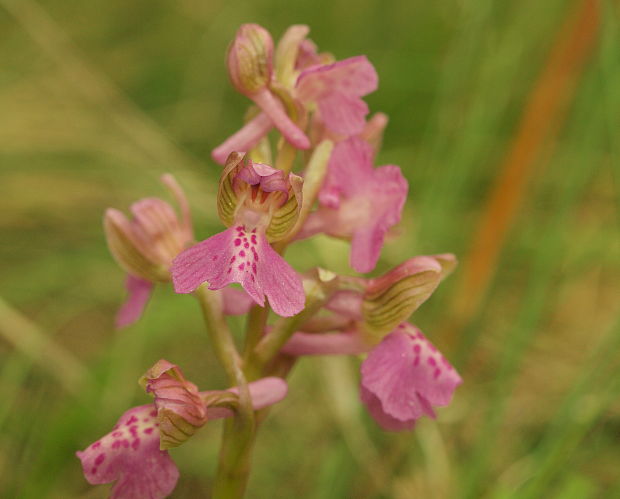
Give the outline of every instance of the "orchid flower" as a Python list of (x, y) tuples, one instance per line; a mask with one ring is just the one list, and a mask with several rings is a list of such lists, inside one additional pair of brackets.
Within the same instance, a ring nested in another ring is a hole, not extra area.
[(372, 165), (374, 156), (373, 148), (357, 136), (336, 145), (330, 159), (327, 177), (319, 195), (320, 208), (311, 214), (298, 236), (303, 239), (319, 232), (324, 232), (335, 237), (351, 239), (350, 265), (355, 270), (363, 273), (371, 271), (376, 265), (385, 236), (389, 229), (400, 221), (401, 214), (407, 195), (408, 185), (399, 168), (393, 165), (383, 166), (375, 169)]
[[(404, 322), (433, 293), (440, 281), (454, 269), (457, 260), (450, 253), (432, 256), (421, 256), (410, 259), (382, 276), (369, 280), (355, 279), (358, 290), (348, 289), (335, 293), (325, 307), (335, 314), (349, 319), (341, 333), (296, 332), (281, 351), (289, 355), (354, 355), (370, 352), (362, 367), (362, 401), (379, 424), (387, 430), (411, 429), (414, 423), (423, 413), (434, 417), (432, 406), (447, 405), (455, 388), (461, 381), (457, 373), (415, 326)], [(411, 349), (404, 348), (411, 343)]]
[(346, 137), (359, 134), (363, 131), (365, 124), (365, 118), (369, 111), (368, 105), (360, 98), (378, 89), (378, 78), (373, 66), (365, 56), (357, 56), (327, 65), (312, 66), (301, 73), (296, 83), (296, 96), (299, 100), (307, 105), (314, 104), (327, 128)]
[(191, 293), (204, 282), (209, 282), (209, 289), (220, 289), (233, 282), (239, 283), (256, 303), (264, 307), (265, 295), (274, 312), (282, 316), (293, 316), (303, 309), (305, 298), (301, 278), (279, 254), (268, 243), (285, 238), (295, 225), (301, 204), (301, 178), (293, 174), (286, 174), (267, 165), (253, 162), (239, 153), (232, 153), (222, 174), (218, 194), (218, 209), (221, 220), (230, 228), (186, 250), (176, 257), (172, 266), (172, 275), (176, 293)]
[[(238, 389), (234, 388), (224, 391), (214, 391), (198, 392), (196, 386), (186, 380), (178, 367), (161, 359), (144, 377), (144, 383), (148, 391), (155, 394), (155, 402), (130, 409), (123, 414), (110, 432), (77, 454), (82, 464), (85, 477), (90, 484), (115, 483), (111, 491), (111, 498), (116, 499), (150, 498), (155, 499), (167, 497), (174, 489), (179, 476), (178, 470), (166, 449), (180, 444), (179, 435), (186, 440), (188, 428), (197, 429), (209, 420), (232, 417), (235, 411), (225, 407), (212, 407), (207, 401), (215, 401), (219, 397), (225, 400), (238, 395)], [(258, 410), (278, 402), (287, 395), (287, 383), (279, 378), (269, 377), (247, 384), (254, 409)]]
[(109, 248), (116, 261), (127, 272), (126, 287), (129, 297), (117, 314), (116, 323), (118, 328), (130, 325), (139, 319), (150, 296), (155, 283), (170, 281), (169, 268), (174, 257), (193, 241), (193, 234), (189, 204), (181, 188), (172, 175), (163, 175), (161, 180), (175, 198), (180, 208), (182, 218), (179, 218), (169, 203), (157, 198), (146, 198), (136, 202), (130, 207), (133, 217), (130, 221), (122, 212), (111, 208), (107, 210), (104, 219), (104, 227)]

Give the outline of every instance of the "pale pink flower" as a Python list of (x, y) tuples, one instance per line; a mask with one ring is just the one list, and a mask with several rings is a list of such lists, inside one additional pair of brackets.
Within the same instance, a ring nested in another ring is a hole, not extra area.
[[(90, 484), (101, 484), (115, 482), (110, 494), (113, 499), (125, 499), (146, 498), (157, 499), (167, 497), (174, 489), (179, 476), (179, 471), (166, 450), (160, 450), (160, 424), (158, 420), (158, 410), (154, 403), (132, 408), (125, 412), (111, 431), (85, 449), (76, 453), (82, 464), (84, 475)], [(254, 410), (258, 410), (278, 402), (287, 395), (287, 383), (279, 378), (269, 377), (248, 384)], [(206, 416), (204, 421), (234, 416), (232, 410), (221, 407), (205, 407)], [(200, 392), (201, 396), (208, 398), (216, 392), (210, 391)], [(238, 388), (230, 388), (229, 392), (238, 394)]]
[(373, 169), (374, 153), (372, 146), (357, 137), (352, 137), (335, 145), (329, 164), (327, 177), (319, 195), (320, 206), (318, 210), (311, 214), (298, 236), (300, 238), (308, 237), (319, 232), (324, 232), (335, 237), (351, 238), (351, 248), (350, 263), (352, 268), (363, 273), (373, 270), (378, 260), (385, 236), (390, 228), (399, 222), (408, 191), (408, 184), (397, 165), (388, 165)]
[(222, 219), (230, 228), (184, 251), (173, 262), (172, 273), (175, 290), (179, 293), (189, 293), (205, 282), (209, 282), (209, 289), (220, 289), (234, 282), (240, 283), (256, 303), (263, 306), (266, 296), (274, 312), (283, 316), (293, 316), (303, 309), (305, 298), (301, 278), (280, 255), (273, 250), (269, 242), (284, 238), (295, 224), (301, 201), (301, 179), (293, 174), (286, 174), (267, 165), (254, 163), (239, 156), (232, 155), (223, 173), (218, 194), (218, 208)]
[(170, 204), (158, 198), (145, 198), (134, 203), (130, 209), (133, 216), (130, 220), (122, 212), (111, 208), (106, 211), (104, 219), (104, 227), (109, 248), (116, 261), (127, 273), (126, 286), (128, 298), (117, 314), (116, 321), (117, 327), (126, 327), (139, 319), (150, 296), (154, 283), (170, 281), (169, 268), (174, 257), (193, 241), (193, 234), (189, 204), (181, 188), (172, 175), (163, 175), (161, 181), (170, 191), (179, 205), (181, 215), (180, 218)]
[(413, 428), (415, 421), (424, 415), (435, 417), (434, 407), (450, 405), (455, 388), (463, 382), (457, 372), (416, 327), (408, 323), (401, 323), (393, 332), (388, 335), (370, 353), (361, 366), (361, 398), (372, 416), (384, 429), (395, 431)]
[(359, 134), (363, 131), (365, 124), (365, 118), (369, 111), (368, 106), (361, 98), (377, 89), (378, 79), (375, 69), (365, 56), (357, 56), (326, 65), (312, 66), (302, 72), (298, 78), (296, 88), (296, 97), (306, 105), (315, 104), (321, 117), (327, 128), (336, 133), (346, 136), (351, 136)]

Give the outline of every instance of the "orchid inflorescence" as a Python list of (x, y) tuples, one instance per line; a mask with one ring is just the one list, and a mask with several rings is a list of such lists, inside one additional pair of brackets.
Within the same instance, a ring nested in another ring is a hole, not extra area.
[[(246, 486), (249, 451), (262, 413), (255, 412), (283, 400), (288, 390), (285, 378), (298, 357), (316, 355), (367, 355), (361, 366), (361, 400), (377, 423), (388, 431), (410, 430), (422, 415), (435, 416), (435, 407), (448, 405), (462, 378), (416, 326), (406, 322), (457, 264), (452, 254), (412, 257), (378, 278), (342, 275), (320, 268), (294, 269), (283, 257), (286, 247), (320, 233), (350, 241), (350, 267), (361, 274), (374, 270), (387, 234), (399, 222), (409, 186), (397, 165), (373, 166), (388, 117), (379, 112), (367, 120), (368, 107), (361, 98), (377, 89), (378, 78), (372, 65), (364, 55), (336, 62), (331, 54), (318, 53), (305, 25), (290, 26), (275, 48), (270, 33), (256, 24), (242, 25), (228, 51), (227, 64), (232, 85), (254, 103), (242, 128), (213, 150), (212, 158), (223, 166), (217, 197), (217, 212), (227, 229), (195, 244), (188, 200), (171, 174), (161, 178), (179, 205), (180, 215), (165, 201), (150, 197), (131, 205), (132, 219), (111, 208), (103, 217), (108, 244), (116, 261), (126, 272), (127, 301), (117, 314), (117, 327), (125, 327), (140, 319), (154, 284), (172, 282), (176, 293), (191, 293), (198, 299), (215, 352), (234, 388), (202, 392), (184, 376), (178, 366), (162, 359), (145, 373), (140, 383), (155, 401), (126, 411), (111, 432), (78, 453), (87, 480), (93, 484), (115, 482), (110, 495), (117, 498), (164, 497), (173, 492), (179, 473), (167, 450), (182, 444), (211, 419), (227, 418), (213, 497), (241, 497)], [(243, 351), (236, 346), (224, 316), (249, 314)], [(273, 150), (268, 134), (274, 128), (281, 134)], [(298, 174), (290, 172), (299, 156), (304, 163)]]

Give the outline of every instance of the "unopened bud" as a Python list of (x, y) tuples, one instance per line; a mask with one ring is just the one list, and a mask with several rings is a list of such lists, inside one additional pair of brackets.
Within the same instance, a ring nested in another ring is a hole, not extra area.
[(249, 96), (267, 87), (271, 80), (273, 71), (273, 41), (268, 31), (256, 24), (244, 24), (238, 30), (236, 36), (228, 50), (227, 63), (230, 78), (232, 83), (239, 92)]

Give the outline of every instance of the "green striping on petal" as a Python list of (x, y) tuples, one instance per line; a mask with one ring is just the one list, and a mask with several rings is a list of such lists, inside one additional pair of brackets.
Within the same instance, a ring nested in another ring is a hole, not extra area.
[(186, 419), (172, 410), (168, 409), (158, 409), (157, 420), (159, 424), (160, 440), (160, 450), (165, 450), (179, 446), (191, 437), (202, 425), (195, 426)]
[(169, 272), (165, 266), (153, 262), (145, 256), (143, 252), (136, 245), (130, 236), (132, 231), (131, 224), (122, 213), (114, 209), (108, 209), (104, 217), (104, 229), (108, 246), (114, 258), (121, 267), (130, 274), (142, 278), (151, 282), (165, 282), (170, 279)]
[(362, 309), (364, 328), (368, 340), (374, 343), (379, 341), (400, 323), (407, 320), (412, 313), (431, 295), (441, 280), (441, 266), (438, 261), (431, 257), (417, 257), (405, 263), (383, 276), (371, 281), (367, 289), (363, 300)]
[(244, 153), (236, 152), (232, 152), (229, 156), (221, 175), (218, 191), (217, 200), (217, 204), (218, 214), (222, 222), (229, 228), (234, 222), (234, 218), (238, 204), (238, 199), (234, 187), (234, 179), (243, 166)]
[(271, 219), (266, 231), (266, 235), (270, 243), (284, 239), (294, 228), (298, 219), (302, 202), (302, 193), (303, 179), (295, 174), (289, 174), (288, 180), (290, 184), (287, 201), (271, 213)]

